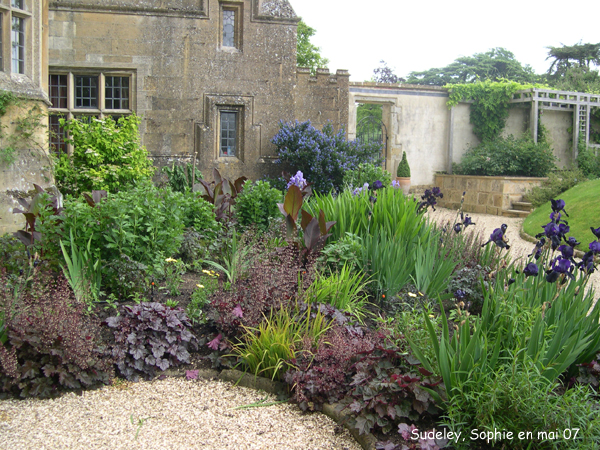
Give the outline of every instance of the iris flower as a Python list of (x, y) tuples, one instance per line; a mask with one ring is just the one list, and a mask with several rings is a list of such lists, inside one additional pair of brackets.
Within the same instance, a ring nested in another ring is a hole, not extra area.
[(565, 204), (564, 200), (560, 199), (556, 200), (552, 199), (551, 202), (551, 207), (553, 212), (557, 213), (564, 212), (564, 214), (568, 217), (569, 217), (568, 213), (564, 210)]
[(527, 277), (532, 276), (538, 276), (539, 271), (539, 267), (535, 263), (531, 262), (532, 263), (528, 263), (523, 272)]
[(498, 247), (502, 248), (511, 249), (507, 242), (505, 238), (505, 234), (507, 229), (507, 224), (502, 224), (500, 228), (495, 229), (490, 236), (490, 239), (486, 243), (482, 244), (482, 247), (486, 245), (492, 241)]

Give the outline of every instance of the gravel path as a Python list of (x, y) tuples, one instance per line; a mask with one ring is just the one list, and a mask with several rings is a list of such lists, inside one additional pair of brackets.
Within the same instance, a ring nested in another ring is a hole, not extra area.
[(241, 409), (234, 408), (263, 400), (276, 401), (274, 396), (242, 387), (235, 387), (229, 382), (168, 378), (149, 382), (127, 383), (84, 392), (80, 395), (70, 393), (53, 400), (4, 400), (0, 402), (0, 448), (13, 450), (48, 449), (107, 449), (114, 450), (151, 449), (272, 450), (276, 449), (317, 450), (358, 450), (362, 449), (348, 432), (322, 413), (305, 414), (292, 404), (280, 404), (272, 406)]
[[(273, 396), (220, 381), (190, 380), (179, 378), (168, 378), (151, 382), (127, 383), (84, 392), (80, 395), (70, 393), (53, 400), (0, 400), (0, 449), (25, 450), (34, 448), (49, 449), (234, 449), (360, 450), (361, 448), (346, 430), (338, 426), (328, 417), (319, 413), (304, 414), (295, 405), (285, 404), (257, 408), (237, 409), (233, 408), (257, 402), (267, 397), (267, 401), (276, 401)], [(534, 245), (522, 239), (519, 235), (522, 219), (476, 214), (469, 214), (485, 239), (504, 222), (508, 225), (507, 235), (514, 258), (525, 257), (532, 251)], [(454, 222), (457, 212), (440, 208), (427, 214), (438, 223)], [(600, 273), (596, 272), (592, 277), (597, 299), (600, 292)]]

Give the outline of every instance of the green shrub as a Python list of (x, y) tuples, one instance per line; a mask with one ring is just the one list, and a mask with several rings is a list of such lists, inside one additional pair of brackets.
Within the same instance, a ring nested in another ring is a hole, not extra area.
[(102, 120), (94, 118), (87, 121), (60, 119), (61, 125), (69, 136), (68, 142), (74, 146), (72, 155), (61, 154), (55, 162), (54, 173), (57, 185), (62, 193), (76, 195), (94, 190), (106, 190), (110, 192), (116, 192), (137, 181), (151, 179), (154, 171), (146, 149), (141, 144), (138, 129), (141, 120), (136, 114), (120, 117), (116, 122), (109, 116)]
[(555, 159), (550, 146), (547, 142), (534, 143), (533, 139), (528, 134), (517, 139), (511, 136), (505, 138), (499, 137), (493, 140), (485, 141), (467, 151), (459, 164), (455, 164), (453, 168), (454, 173), (461, 175), (506, 176), (545, 177), (555, 166)]
[(580, 142), (578, 155), (576, 160), (578, 168), (584, 176), (590, 179), (594, 179), (600, 177), (600, 155), (594, 149), (586, 146)]
[(210, 296), (218, 289), (218, 285), (217, 274), (213, 271), (204, 270), (205, 276), (201, 277), (200, 281), (193, 292), (188, 305), (186, 308), (186, 313), (193, 325), (194, 324), (203, 323), (206, 319), (205, 312), (205, 308), (209, 301)]
[(182, 241), (185, 227), (197, 227), (210, 235), (214, 235), (219, 232), (220, 228), (216, 221), (210, 204), (203, 200), (195, 193), (182, 194), (167, 189), (158, 189), (150, 183), (141, 183), (131, 189), (111, 194), (92, 207), (82, 199), (66, 199), (63, 221), (64, 232), (68, 238), (71, 229), (76, 243), (80, 247), (85, 247), (91, 238), (92, 242), (91, 247), (103, 261), (109, 261), (120, 258), (124, 254), (136, 262), (149, 266), (155, 265), (161, 266), (165, 258), (176, 254)]
[(383, 186), (387, 187), (391, 185), (391, 174), (379, 166), (369, 163), (362, 163), (364, 164), (359, 164), (357, 168), (349, 170), (344, 174), (343, 181), (344, 186), (354, 187), (352, 188), (361, 187), (367, 182), (371, 187), (376, 180), (382, 181)]
[[(465, 391), (463, 395), (453, 397), (447, 408), (448, 427), (457, 432), (476, 429), (480, 432), (489, 432), (492, 437), (495, 430), (512, 431), (512, 439), (503, 438), (502, 433), (488, 443), (499, 447), (521, 449), (530, 448), (533, 443), (537, 449), (570, 448), (592, 448), (600, 437), (600, 422), (594, 394), (589, 388), (579, 386), (562, 393), (560, 383), (550, 383), (531, 365), (522, 363), (516, 357), (510, 362), (500, 367), (473, 390)], [(485, 440), (470, 441), (469, 445), (459, 442), (456, 448), (463, 449), (472, 448), (472, 444), (485, 442)], [(519, 432), (525, 433), (531, 432), (528, 438), (519, 439)], [(470, 379), (465, 385), (476, 382)]]
[(322, 249), (321, 254), (318, 259), (318, 262), (325, 263), (331, 271), (340, 270), (346, 265), (353, 271), (357, 270), (361, 262), (362, 248), (362, 242), (360, 237), (350, 233), (346, 233), (346, 235), (335, 241), (329, 243)]
[(269, 181), (257, 181), (253, 183), (247, 181), (242, 191), (238, 196), (236, 200), (236, 213), (239, 224), (245, 227), (255, 224), (261, 231), (266, 231), (272, 222), (273, 218), (279, 218), (281, 214), (277, 205), (283, 201), (283, 195), (281, 191), (271, 187)]
[(5, 269), (8, 274), (15, 276), (19, 275), (19, 272), (27, 266), (28, 258), (26, 247), (19, 239), (10, 234), (6, 233), (0, 237), (0, 269)]
[(524, 200), (530, 201), (535, 208), (548, 202), (552, 199), (556, 199), (564, 192), (575, 186), (581, 182), (586, 181), (586, 177), (582, 171), (577, 169), (553, 172), (549, 172), (547, 180), (543, 180), (540, 186), (533, 187), (524, 197)]

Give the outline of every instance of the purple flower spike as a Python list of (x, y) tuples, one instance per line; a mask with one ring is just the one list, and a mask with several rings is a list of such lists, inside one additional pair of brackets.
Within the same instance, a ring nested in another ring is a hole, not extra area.
[(289, 186), (295, 185), (301, 190), (305, 187), (307, 186), (307, 181), (304, 179), (303, 174), (300, 170), (295, 175), (291, 177), (286, 187), (287, 190), (291, 187)]
[(539, 267), (535, 263), (531, 262), (532, 263), (528, 263), (523, 272), (527, 277), (532, 276), (538, 276), (539, 271)]

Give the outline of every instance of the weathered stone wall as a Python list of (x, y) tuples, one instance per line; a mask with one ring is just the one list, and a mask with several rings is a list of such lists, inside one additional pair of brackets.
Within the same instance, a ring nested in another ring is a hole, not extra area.
[(523, 195), (533, 187), (540, 185), (544, 178), (506, 177), (492, 177), (436, 174), (434, 184), (439, 187), (444, 195), (438, 202), (439, 206), (451, 209), (459, 209), (464, 191), (465, 195), (463, 206), (463, 211), (468, 212), (502, 215), (502, 211), (512, 209), (512, 203), (521, 201)]
[[(211, 177), (212, 167), (218, 168), (222, 174), (233, 178), (243, 175), (256, 179), (273, 170), (275, 150), (270, 141), (279, 129), (279, 121), (312, 120), (317, 125), (331, 121), (337, 129), (347, 124), (347, 73), (340, 72), (334, 76), (320, 72), (314, 81), (304, 72), (296, 73), (296, 31), (298, 19), (287, 0), (232, 0), (222, 3), (238, 8), (241, 13), (239, 45), (235, 48), (220, 47), (221, 19), (221, 2), (214, 0), (180, 0), (176, 3), (159, 0), (88, 0), (64, 1), (54, 0), (50, 6), (50, 69), (70, 69), (126, 70), (134, 72), (134, 110), (144, 118), (140, 129), (143, 143), (156, 160), (190, 156), (197, 152), (197, 166), (205, 176)], [(218, 149), (218, 113), (223, 106), (234, 107), (241, 115), (241, 146), (236, 157), (220, 157)]]
[[(36, 133), (29, 139), (25, 141), (17, 141), (17, 146), (15, 154), (15, 161), (9, 164), (5, 162), (0, 162), (0, 235), (9, 232), (13, 232), (23, 228), (26, 220), (22, 214), (13, 214), (13, 208), (22, 208), (16, 198), (28, 198), (34, 190), (34, 183), (46, 188), (54, 183), (50, 166), (50, 161), (46, 152), (47, 128), (46, 121), (42, 121)], [(47, 112), (47, 103), (40, 101), (19, 99), (19, 106), (10, 106), (0, 120), (0, 126), (6, 127), (3, 131), (8, 135), (15, 134), (16, 120), (32, 108), (36, 106), (40, 108), (39, 115)], [(1, 139), (0, 145), (6, 145), (6, 139)]]
[[(46, 0), (33, 0), (24, 4), (27, 11), (25, 15), (25, 56), (23, 73), (16, 73), (12, 71), (10, 47), (12, 42), (3, 41), (4, 51), (3, 69), (0, 73), (0, 90), (12, 93), (17, 100), (11, 102), (5, 113), (0, 119), (1, 133), (0, 144), (1, 148), (12, 147), (15, 151), (15, 162), (0, 161), (0, 234), (24, 228), (25, 222), (23, 214), (13, 214), (13, 209), (21, 207), (16, 199), (20, 197), (27, 197), (34, 189), (34, 183), (44, 187), (52, 185), (53, 181), (47, 152), (48, 148), (47, 109), (48, 105), (47, 86), (48, 79), (47, 64), (47, 47), (48, 35), (47, 10), (48, 6)], [(33, 125), (38, 120), (39, 125), (34, 127), (32, 136), (25, 138), (18, 128), (19, 120), (28, 117), (26, 122)], [(4, 16), (4, 25), (10, 27), (10, 21), (6, 12)], [(5, 7), (12, 5), (9, 0), (0, 0)], [(9, 35), (4, 29), (4, 39)]]

